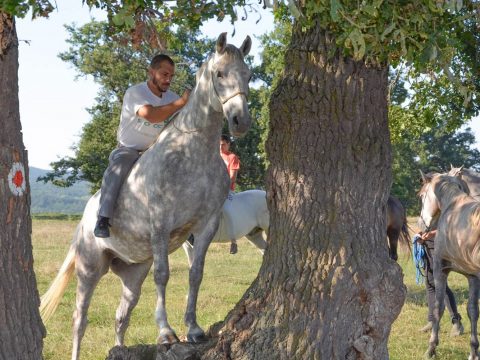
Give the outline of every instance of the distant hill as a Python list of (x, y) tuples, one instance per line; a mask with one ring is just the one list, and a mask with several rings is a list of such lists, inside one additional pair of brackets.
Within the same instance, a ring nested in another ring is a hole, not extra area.
[(37, 178), (46, 174), (48, 170), (31, 167), (29, 168), (31, 195), (31, 214), (46, 213), (79, 214), (83, 213), (84, 208), (90, 196), (90, 187), (88, 182), (76, 182), (73, 186), (66, 188), (55, 186), (50, 183), (36, 182)]

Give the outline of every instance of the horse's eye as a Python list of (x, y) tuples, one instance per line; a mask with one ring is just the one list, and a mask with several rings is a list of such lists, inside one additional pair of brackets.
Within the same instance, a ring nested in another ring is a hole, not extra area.
[(219, 78), (223, 78), (224, 76), (224, 75), (221, 71), (217, 71), (217, 77)]

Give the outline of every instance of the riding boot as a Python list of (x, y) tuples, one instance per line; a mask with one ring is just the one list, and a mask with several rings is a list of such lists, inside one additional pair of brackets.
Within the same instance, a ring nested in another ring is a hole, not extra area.
[(98, 217), (94, 231), (94, 235), (97, 237), (102, 238), (106, 238), (110, 237), (109, 227), (111, 226), (109, 222), (109, 218), (101, 216), (98, 216)]
[(426, 332), (424, 333), (431, 331), (433, 326), (433, 322), (431, 321), (429, 321), (425, 326), (419, 329), (420, 332)]
[(451, 337), (459, 336), (463, 334), (464, 332), (464, 328), (461, 322), (461, 318), (460, 314), (455, 314), (453, 318), (452, 319), (452, 326), (450, 334)]

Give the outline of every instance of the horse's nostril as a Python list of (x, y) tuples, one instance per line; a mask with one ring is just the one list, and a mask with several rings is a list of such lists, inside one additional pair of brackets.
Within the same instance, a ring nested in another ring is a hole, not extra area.
[(234, 116), (233, 120), (234, 124), (238, 126), (239, 123), (238, 118), (237, 116)]

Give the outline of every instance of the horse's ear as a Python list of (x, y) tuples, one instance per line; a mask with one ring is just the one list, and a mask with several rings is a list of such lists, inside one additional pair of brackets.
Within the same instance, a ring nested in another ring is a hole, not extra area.
[(228, 33), (224, 32), (222, 33), (221, 33), (217, 40), (216, 45), (216, 52), (219, 54), (223, 54), (224, 51), (227, 44), (227, 38), (226, 40), (227, 34)]
[(421, 169), (419, 170), (421, 175), (422, 181), (424, 183), (428, 182), (427, 181), (427, 180), (424, 174)]
[(247, 35), (247, 36), (242, 45), (240, 48), (240, 50), (245, 58), (246, 55), (247, 56), (251, 49), (252, 42), (250, 36)]

